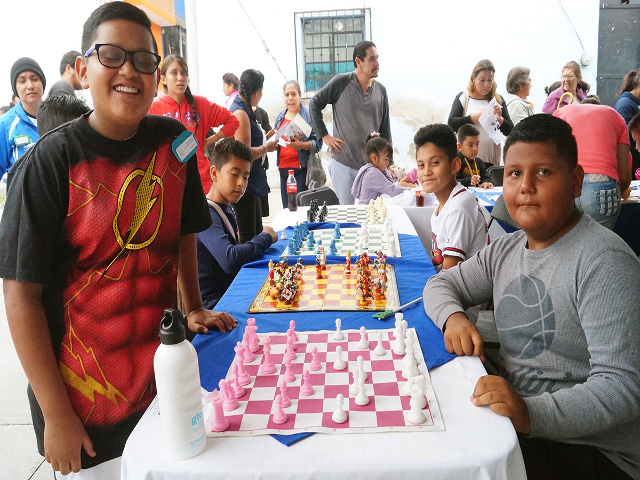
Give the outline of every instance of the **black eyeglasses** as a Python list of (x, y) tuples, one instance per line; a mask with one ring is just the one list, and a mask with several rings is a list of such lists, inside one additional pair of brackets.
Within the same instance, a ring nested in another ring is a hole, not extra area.
[(118, 46), (110, 44), (96, 44), (88, 50), (84, 55), (85, 58), (89, 57), (95, 50), (99, 61), (103, 66), (110, 68), (119, 68), (124, 65), (128, 56), (131, 58), (132, 64), (135, 70), (143, 74), (153, 74), (157, 69), (161, 60), (160, 56), (154, 53), (147, 51), (132, 51), (126, 50)]

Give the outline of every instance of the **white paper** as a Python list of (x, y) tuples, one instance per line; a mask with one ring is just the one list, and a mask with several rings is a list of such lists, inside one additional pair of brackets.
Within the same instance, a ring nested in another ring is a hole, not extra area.
[(494, 108), (496, 105), (500, 106), (494, 96), (482, 113), (479, 119), (479, 123), (484, 129), (495, 144), (499, 144), (503, 141), (505, 137), (500, 130), (500, 125), (498, 121), (498, 116), (494, 112)]
[(303, 135), (307, 138), (311, 135), (312, 128), (298, 113), (290, 122), (280, 127), (276, 133), (276, 138), (281, 139), (284, 137), (285, 141), (289, 141), (297, 132)]

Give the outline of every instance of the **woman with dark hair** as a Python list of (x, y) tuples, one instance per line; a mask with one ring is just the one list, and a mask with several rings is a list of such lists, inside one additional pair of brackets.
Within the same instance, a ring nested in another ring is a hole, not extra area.
[(234, 98), (238, 95), (239, 81), (236, 75), (232, 73), (225, 73), (222, 78), (223, 84), (222, 90), (225, 96), (228, 97), (226, 101), (226, 108), (228, 109), (233, 102)]
[(531, 88), (530, 69), (525, 67), (514, 67), (508, 73), (506, 85), (508, 94), (507, 97), (507, 109), (514, 125), (515, 126), (523, 119), (534, 114), (533, 109), (533, 105), (530, 101), (526, 100), (530, 92)]
[[(286, 147), (277, 146), (277, 164), (279, 169), (281, 196), (283, 208), (288, 208), (288, 199), (286, 185), (289, 169), (293, 170), (297, 185), (297, 192), (307, 191), (306, 177), (307, 171), (307, 163), (311, 151), (319, 152), (323, 145), (322, 140), (318, 139), (313, 128), (308, 138), (301, 134), (293, 135), (289, 140)], [(287, 124), (299, 114), (310, 126), (312, 122), (308, 109), (301, 105), (301, 89), (297, 81), (289, 80), (284, 85), (283, 89), (286, 108), (276, 117), (274, 129), (278, 130), (282, 126)]]
[(585, 99), (590, 88), (589, 84), (582, 80), (581, 70), (577, 62), (573, 61), (569, 61), (563, 66), (562, 71), (561, 86), (549, 94), (543, 105), (542, 110), (545, 113), (552, 114), (555, 110), (573, 102), (580, 103)]
[[(623, 79), (622, 86), (619, 93), (620, 97), (617, 101), (614, 108), (624, 119), (628, 126), (632, 118), (640, 112), (640, 69), (636, 70), (630, 70)], [(634, 174), (640, 167), (640, 154), (638, 147), (629, 130), (630, 140), (630, 150), (632, 157), (632, 173)]]
[(510, 118), (508, 109), (504, 108), (504, 99), (496, 93), (497, 85), (494, 79), (495, 68), (491, 60), (485, 59), (478, 62), (473, 70), (466, 90), (455, 96), (447, 124), (456, 132), (463, 124), (473, 124), (480, 132), (480, 142), (478, 156), (487, 163), (499, 166), (501, 157), (501, 147), (492, 140), (479, 122), (479, 118), (494, 97), (498, 104), (494, 109), (501, 131), (505, 136), (509, 134), (513, 128), (513, 124)]
[[(165, 95), (155, 100), (149, 110), (150, 114), (169, 116), (178, 120), (190, 131), (194, 134), (198, 142), (197, 161), (202, 184), (205, 194), (211, 189), (210, 161), (204, 157), (204, 153), (209, 145), (223, 138), (233, 136), (239, 125), (238, 121), (228, 110), (208, 100), (204, 97), (192, 95), (188, 82), (188, 67), (185, 60), (180, 55), (169, 55), (164, 59), (161, 70), (161, 81)], [(220, 130), (207, 138), (206, 136), (210, 128), (221, 126)]]
[(235, 139), (243, 143), (249, 147), (253, 161), (246, 191), (239, 201), (233, 205), (238, 221), (240, 244), (250, 240), (263, 229), (262, 220), (261, 203), (260, 199), (269, 193), (269, 187), (265, 171), (260, 160), (268, 152), (274, 152), (278, 143), (274, 140), (265, 143), (264, 133), (257, 121), (252, 107), (257, 106), (262, 96), (264, 77), (262, 73), (253, 69), (243, 71), (240, 78), (239, 93), (235, 98), (229, 109), (238, 120), (240, 125), (235, 134)]

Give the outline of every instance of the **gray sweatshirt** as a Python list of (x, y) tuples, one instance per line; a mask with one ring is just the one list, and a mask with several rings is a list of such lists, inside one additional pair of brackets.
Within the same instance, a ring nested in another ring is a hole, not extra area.
[(367, 138), (369, 134), (375, 131), (379, 132), (382, 137), (392, 143), (389, 115), (389, 104), (386, 89), (382, 84), (375, 80), (365, 94), (360, 86), (355, 73), (351, 72), (334, 76), (311, 100), (309, 106), (313, 127), (319, 139), (327, 135), (328, 131), (323, 119), (322, 111), (328, 104), (332, 104), (333, 110), (333, 136), (345, 141), (344, 151), (336, 153), (331, 153), (331, 157), (340, 163), (353, 169), (357, 170), (367, 162), (364, 152)]
[(586, 214), (574, 228), (548, 248), (541, 250), (526, 249), (526, 237), (522, 231), (503, 236), (472, 258), (431, 278), (424, 289), (425, 311), (440, 329), (451, 314), (493, 298), (495, 306), (495, 319), (501, 346), (500, 354), (505, 377), (525, 400), (531, 421), (530, 437), (541, 437), (560, 442), (593, 445), (634, 478), (640, 478), (640, 263), (630, 248), (614, 233), (595, 222)]

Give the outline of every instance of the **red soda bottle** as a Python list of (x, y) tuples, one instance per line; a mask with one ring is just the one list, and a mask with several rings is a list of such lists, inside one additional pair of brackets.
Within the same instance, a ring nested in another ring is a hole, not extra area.
[(288, 172), (287, 184), (286, 185), (288, 201), (288, 207), (289, 211), (297, 211), (297, 199), (296, 201), (297, 193), (297, 184), (296, 180), (294, 176), (294, 169), (290, 169)]

